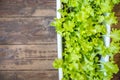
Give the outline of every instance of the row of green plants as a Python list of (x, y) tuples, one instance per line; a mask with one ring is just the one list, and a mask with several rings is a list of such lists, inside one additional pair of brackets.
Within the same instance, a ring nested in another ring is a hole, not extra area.
[[(61, 35), (63, 40), (63, 48), (62, 59), (56, 59), (53, 64), (54, 67), (58, 69), (58, 68), (62, 68), (63, 72), (63, 76), (62, 80), (110, 80), (113, 76), (113, 74), (117, 73), (119, 69), (118, 68), (113, 59), (114, 55), (120, 51), (120, 30), (118, 30), (114, 28), (110, 27), (112, 28), (110, 35), (107, 35), (106, 24), (109, 25), (116, 24), (117, 22), (115, 15), (116, 14), (112, 11), (114, 7), (114, 5), (118, 4), (120, 1), (120, 0), (61, 0), (61, 9), (59, 9), (60, 15), (61, 13), (61, 18), (59, 19), (56, 18), (54, 22), (52, 22), (52, 25), (55, 26), (57, 33)], [(109, 47), (106, 47), (105, 45), (104, 38), (105, 36), (109, 36), (111, 38), (111, 42)], [(101, 57), (105, 57), (106, 56), (109, 55), (110, 59), (108, 62), (100, 61)]]

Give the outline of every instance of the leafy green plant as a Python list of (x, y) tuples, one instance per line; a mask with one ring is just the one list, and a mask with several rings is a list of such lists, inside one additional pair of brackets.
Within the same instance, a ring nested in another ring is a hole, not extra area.
[[(113, 56), (120, 51), (120, 30), (114, 29), (112, 29), (111, 34), (106, 36), (112, 37), (111, 38), (111, 40), (112, 40), (109, 47), (106, 47), (103, 39), (106, 34), (107, 34), (106, 25), (106, 24), (110, 25), (118, 23), (115, 16), (113, 11), (112, 13), (112, 10), (115, 4), (119, 4), (120, 0), (61, 0), (62, 5), (60, 10), (59, 11), (61, 15), (61, 18), (59, 19), (54, 19), (56, 20), (52, 23), (53, 27), (54, 25), (58, 34), (59, 33), (62, 36), (63, 40), (63, 51), (62, 55), (63, 55), (62, 59), (56, 59), (53, 64), (54, 67), (57, 68), (62, 68), (63, 70), (63, 79), (61, 80), (109, 80), (112, 78), (113, 74), (118, 72), (119, 69), (118, 68), (113, 59)], [(100, 60), (101, 58), (106, 56), (108, 55), (111, 57), (110, 58), (109, 62), (104, 62)]]

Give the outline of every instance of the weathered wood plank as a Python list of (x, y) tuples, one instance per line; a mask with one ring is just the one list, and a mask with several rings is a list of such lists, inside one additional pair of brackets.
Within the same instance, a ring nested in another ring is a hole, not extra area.
[(56, 0), (0, 0), (0, 16), (4, 17), (13, 16), (55, 16), (55, 7), (56, 9), (55, 4)]
[(31, 60), (33, 59), (29, 60), (22, 59), (18, 60), (14, 60), (10, 59), (12, 60), (6, 60), (0, 61), (0, 70), (6, 70), (4, 71), (9, 70), (49, 70), (54, 69), (52, 65), (53, 61), (54, 60)]
[[(114, 10), (116, 14), (117, 17), (118, 15), (117, 19), (118, 17), (118, 24), (117, 25), (113, 25), (114, 28), (120, 29), (120, 4), (115, 6), (115, 10)], [(115, 63), (118, 65), (119, 69), (120, 69), (120, 54), (119, 53), (115, 55), (114, 58)], [(119, 71), (116, 75), (115, 73), (112, 80), (120, 80), (120, 70)]]
[(10, 60), (10, 59), (13, 60), (28, 59), (47, 59), (45, 60), (49, 59), (53, 59), (57, 57), (57, 48), (56, 50), (57, 45), (55, 44), (52, 44), (48, 45), (0, 45), (0, 62), (2, 62), (2, 60), (7, 60), (5, 59)]
[(55, 71), (0, 71), (0, 80), (58, 80), (58, 75), (57, 71), (53, 70)]
[(56, 35), (55, 30), (54, 28), (50, 26), (50, 22), (52, 21), (55, 16), (56, 12), (56, 0), (0, 0), (0, 80), (58, 80), (58, 76), (57, 72), (52, 66), (53, 61), (57, 56), (56, 47), (57, 49), (56, 40)]
[[(119, 69), (120, 69), (120, 54), (116, 54), (114, 57), (114, 60), (117, 65), (118, 65)], [(120, 80), (120, 70), (119, 71), (116, 75), (115, 73), (112, 80)]]
[[(114, 25), (111, 27), (115, 28), (120, 29), (120, 4), (119, 4), (115, 6), (113, 11), (114, 11), (116, 16), (117, 16), (118, 21), (117, 25)], [(120, 70), (120, 54), (118, 54), (114, 56), (114, 59)], [(113, 79), (110, 80), (120, 80), (120, 71), (116, 74), (114, 74)]]
[(53, 17), (42, 17), (38, 18), (0, 18), (0, 44), (33, 44), (48, 43), (56, 43), (56, 35), (54, 27), (51, 27), (50, 24), (53, 19)]
[(55, 10), (51, 9), (44, 9), (36, 8), (38, 9), (34, 10), (34, 13), (30, 16), (55, 16), (56, 14)]
[(120, 18), (120, 4), (117, 5), (116, 4), (113, 10), (115, 12), (116, 16), (119, 16)]
[(114, 74), (113, 78), (110, 80), (120, 80), (120, 71), (116, 74)]
[(56, 45), (54, 44), (52, 45), (4, 45), (0, 46), (0, 70), (36, 70), (49, 69), (53, 69), (52, 65), (53, 61), (57, 56), (56, 49)]
[(115, 54), (114, 59), (120, 69), (120, 53), (117, 54), (116, 55)]

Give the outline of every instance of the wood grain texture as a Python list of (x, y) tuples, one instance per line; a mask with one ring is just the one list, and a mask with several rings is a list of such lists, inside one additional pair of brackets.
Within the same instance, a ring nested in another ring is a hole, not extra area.
[(16, 71), (18, 72), (14, 71), (0, 71), (0, 80), (58, 80), (58, 74), (56, 70), (52, 71)]
[(0, 18), (0, 44), (35, 44), (50, 43), (56, 43), (56, 33), (54, 27), (51, 27), (50, 24), (52, 20), (53, 22), (53, 17), (41, 17), (39, 18)]
[(20, 71), (25, 70), (39, 70), (37, 71), (44, 70), (50, 70), (54, 69), (52, 65), (53, 61), (54, 60), (36, 60), (30, 59), (32, 60), (28, 59), (30, 60), (21, 59), (19, 60), (15, 60), (9, 59), (11, 60), (4, 60), (0, 62), (0, 70), (6, 71), (7, 70), (14, 70), (12, 71), (17, 70), (22, 70)]
[(52, 64), (55, 57), (56, 59), (57, 55), (56, 50), (56, 46), (55, 44), (53, 45), (4, 45), (0, 46), (0, 70), (40, 70), (49, 69), (53, 69)]
[(115, 63), (117, 64), (119, 68), (119, 71), (116, 75), (115, 73), (112, 80), (120, 80), (120, 53), (119, 53), (115, 55), (114, 58)]
[(56, 14), (56, 0), (0, 0), (0, 80), (58, 80), (58, 75), (57, 70), (55, 70), (52, 66), (53, 61), (56, 57), (57, 59), (57, 52), (56, 47), (57, 49), (56, 38), (56, 33), (54, 27), (50, 26), (51, 21), (52, 21)]
[[(117, 25), (114, 25), (111, 27), (115, 28), (120, 29), (120, 4), (119, 4), (115, 6), (113, 11), (114, 11), (116, 16), (117, 16), (118, 21)], [(119, 69), (120, 69), (120, 53), (119, 53), (115, 55), (114, 58), (116, 64), (118, 65)], [(115, 73), (112, 80), (120, 80), (120, 70), (119, 71), (116, 75)]]
[(4, 60), (15, 60), (30, 59), (36, 60), (43, 59), (48, 60), (49, 59), (53, 59), (57, 57), (57, 48), (56, 50), (57, 46), (56, 44), (50, 44), (46, 45), (48, 44), (44, 45), (45, 44), (41, 45), (0, 45), (0, 58), (1, 56), (0, 61), (1, 62)]
[(13, 16), (11, 17), (16, 16), (55, 16), (56, 11), (55, 13), (56, 8), (55, 4), (56, 4), (55, 0), (0, 0), (0, 16), (3, 17), (9, 17)]
[(114, 11), (116, 16), (120, 17), (120, 4), (117, 5), (116, 4), (113, 10)]
[(119, 53), (114, 56), (115, 63), (117, 63), (119, 68), (120, 68), (120, 54)]

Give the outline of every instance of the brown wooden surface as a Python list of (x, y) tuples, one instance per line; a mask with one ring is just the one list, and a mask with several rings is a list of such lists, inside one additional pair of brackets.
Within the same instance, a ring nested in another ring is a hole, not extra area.
[(120, 17), (120, 3), (116, 5), (115, 6), (113, 10), (115, 13), (115, 15)]
[(54, 27), (50, 26), (50, 24), (53, 20), (56, 14), (56, 0), (0, 0), (0, 80), (58, 80), (58, 75), (57, 70), (54, 69), (52, 65), (53, 61), (57, 56), (57, 52), (56, 35)]
[(21, 16), (26, 16), (24, 17), (29, 16), (55, 16), (55, 8), (56, 10), (55, 1), (57, 0), (0, 0), (0, 16), (4, 17), (8, 17)]
[(56, 44), (51, 44), (53, 45), (4, 45), (0, 46), (0, 70), (40, 70), (49, 69), (53, 69), (52, 64), (52, 63), (54, 59), (54, 57), (55, 59), (57, 55), (56, 52)]
[(51, 44), (47, 45), (43, 44), (44, 45), (40, 44), (42, 45), (4, 45), (0, 46), (0, 54), (1, 58), (0, 59), (1, 61), (0, 62), (2, 62), (2, 60), (14, 59), (12, 60), (16, 59), (17, 60), (24, 59), (43, 59), (47, 60), (48, 59), (52, 59), (56, 58), (57, 54), (56, 55), (57, 51), (56, 53), (56, 46), (57, 48), (56, 44)]
[[(118, 29), (120, 29), (120, 4), (119, 4), (115, 6), (113, 12), (114, 10), (116, 17), (117, 15), (118, 23), (119, 24), (111, 26)], [(115, 55), (114, 58), (114, 59), (117, 64), (119, 68), (120, 69), (120, 53), (119, 53)], [(112, 80), (120, 80), (120, 70), (119, 71), (118, 73), (114, 75)]]
[(58, 80), (58, 78), (57, 71), (53, 70), (54, 71), (0, 71), (0, 80)]
[(49, 17), (48, 15), (48, 17), (32, 18), (0, 18), (0, 44), (33, 44), (48, 43), (56, 43), (56, 34), (54, 28), (49, 26), (51, 21), (52, 21), (54, 17)]

